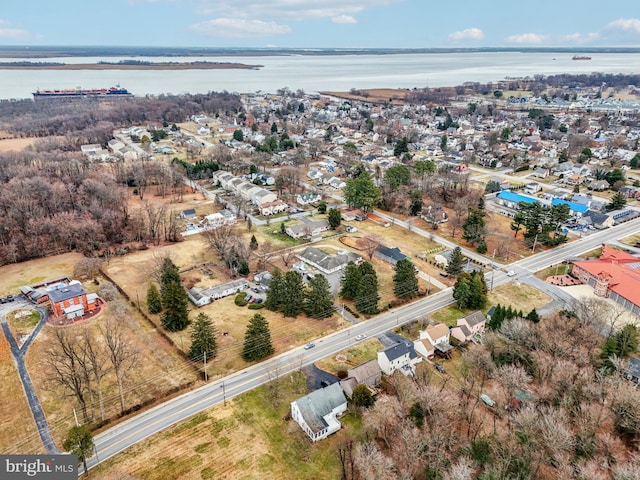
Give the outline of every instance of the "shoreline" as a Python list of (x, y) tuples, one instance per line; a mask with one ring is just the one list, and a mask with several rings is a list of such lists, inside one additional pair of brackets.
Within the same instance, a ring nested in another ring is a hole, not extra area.
[(199, 70), (222, 69), (239, 69), (256, 70), (262, 68), (264, 65), (254, 65), (238, 63), (196, 62), (172, 62), (138, 63), (133, 64), (121, 63), (91, 63), (69, 64), (50, 64), (44, 63), (22, 64), (0, 63), (0, 70)]

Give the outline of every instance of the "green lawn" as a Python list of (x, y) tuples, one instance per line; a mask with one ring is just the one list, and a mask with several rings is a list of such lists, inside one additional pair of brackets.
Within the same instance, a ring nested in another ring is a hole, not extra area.
[(457, 325), (457, 319), (463, 318), (466, 315), (472, 311), (466, 312), (460, 309), (454, 304), (443, 308), (435, 312), (431, 315), (433, 319), (448, 326), (453, 326)]

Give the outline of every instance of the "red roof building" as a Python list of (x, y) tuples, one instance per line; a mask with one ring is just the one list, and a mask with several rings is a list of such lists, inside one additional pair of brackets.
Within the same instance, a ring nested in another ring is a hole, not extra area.
[(608, 247), (603, 245), (600, 259), (577, 261), (573, 262), (572, 275), (594, 288), (595, 295), (610, 298), (634, 314), (640, 314), (640, 259), (628, 253)]

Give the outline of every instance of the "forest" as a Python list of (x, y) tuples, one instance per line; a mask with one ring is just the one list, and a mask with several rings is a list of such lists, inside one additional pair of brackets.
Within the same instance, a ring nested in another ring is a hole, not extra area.
[(8, 152), (0, 156), (0, 264), (23, 261), (27, 259), (76, 250), (90, 255), (111, 246), (133, 241), (145, 243), (177, 239), (175, 217), (163, 207), (146, 206), (139, 212), (129, 212), (125, 187), (137, 185), (141, 200), (148, 185), (154, 185), (159, 195), (182, 192), (184, 167), (165, 168), (161, 163), (147, 159), (134, 164), (121, 162), (97, 163), (89, 161), (79, 153), (81, 145), (91, 143), (105, 144), (113, 138), (113, 130), (134, 125), (160, 125), (183, 121), (191, 115), (204, 112), (212, 116), (223, 113), (236, 113), (241, 107), (239, 97), (226, 93), (211, 93), (206, 95), (189, 95), (177, 97), (133, 98), (113, 103), (91, 102), (45, 102), (21, 101), (0, 103), (0, 129), (16, 137), (40, 137), (33, 146), (21, 152)]

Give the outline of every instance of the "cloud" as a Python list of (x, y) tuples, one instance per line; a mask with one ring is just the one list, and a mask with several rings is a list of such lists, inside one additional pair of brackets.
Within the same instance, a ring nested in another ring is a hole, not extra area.
[(298, 21), (312, 19), (334, 18), (353, 15), (374, 7), (391, 5), (399, 0), (270, 0), (201, 0), (199, 13), (205, 15), (223, 15), (234, 18), (244, 18), (261, 19), (268, 18), (292, 20)]
[(277, 24), (276, 22), (267, 22), (259, 20), (254, 20), (227, 18), (218, 18), (191, 25), (191, 30), (207, 36), (230, 38), (260, 37), (267, 36), (285, 34), (291, 32), (291, 28), (286, 25)]
[(509, 43), (526, 44), (540, 44), (545, 42), (550, 38), (546, 35), (531, 33), (512, 35), (506, 38), (505, 42)]
[(602, 37), (600, 33), (596, 32), (592, 32), (584, 34), (576, 32), (576, 33), (565, 35), (559, 38), (561, 43), (580, 44), (591, 43), (600, 40)]
[(448, 35), (449, 40), (453, 42), (480, 41), (484, 40), (484, 33), (481, 29), (477, 28), (471, 28), (460, 31), (456, 31)]
[(28, 31), (23, 29), (13, 27), (11, 23), (5, 20), (0, 19), (0, 38), (4, 39), (15, 40), (27, 40), (40, 39), (42, 36), (35, 35)]
[(333, 23), (340, 24), (356, 24), (357, 20), (353, 17), (348, 15), (338, 15), (340, 16), (333, 17), (331, 20)]
[(621, 18), (608, 23), (605, 27), (605, 30), (616, 31), (614, 30), (625, 32), (632, 33), (640, 35), (640, 19), (634, 18), (625, 19)]

